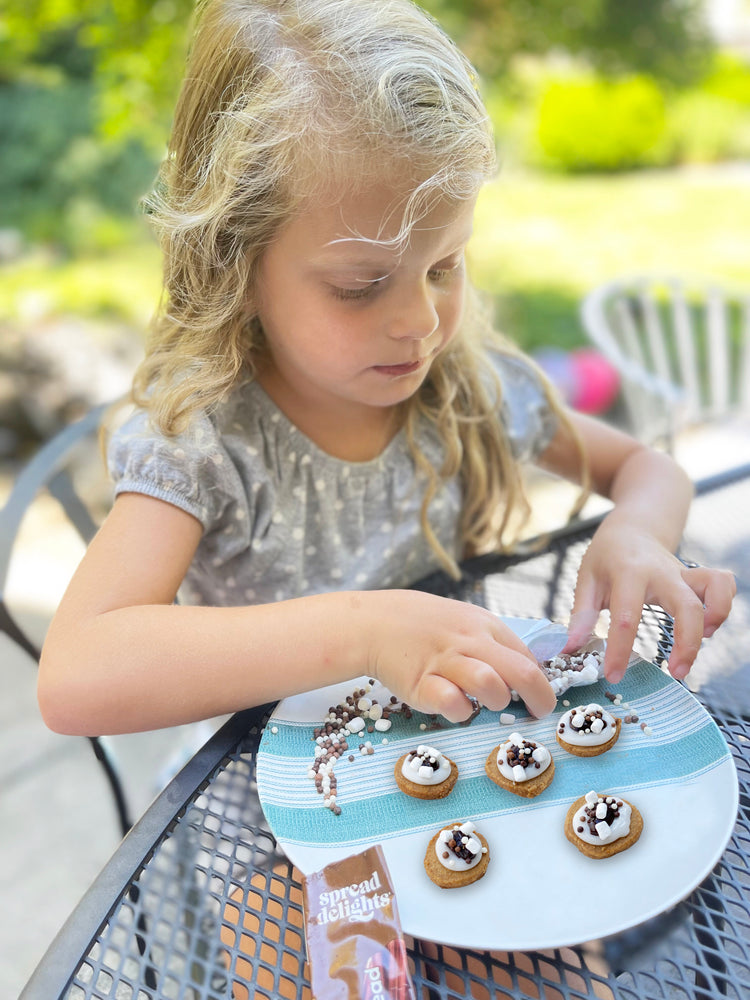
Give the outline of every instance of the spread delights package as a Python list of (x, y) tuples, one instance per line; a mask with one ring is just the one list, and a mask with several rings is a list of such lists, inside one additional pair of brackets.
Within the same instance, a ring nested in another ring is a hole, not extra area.
[(360, 853), (330, 864), (320, 871), (303, 877), (303, 887), (306, 935), (313, 998), (319, 1000), (415, 1000), (413, 985), (409, 976), (406, 953), (398, 915), (395, 895), (383, 853), (377, 845)]

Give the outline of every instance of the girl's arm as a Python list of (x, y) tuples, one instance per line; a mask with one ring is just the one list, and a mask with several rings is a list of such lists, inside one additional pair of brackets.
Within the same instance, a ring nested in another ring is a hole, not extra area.
[(137, 494), (122, 494), (89, 547), (64, 596), (47, 635), (40, 664), (38, 698), (44, 719), (53, 730), (82, 734), (118, 733), (165, 727), (223, 714), (364, 674), (376, 677), (412, 707), (460, 721), (472, 712), (466, 692), (496, 711), (508, 704), (511, 689), (517, 690), (534, 714), (542, 716), (554, 708), (555, 695), (523, 643), (490, 612), (465, 603), (411, 591), (339, 592), (256, 606), (222, 608), (177, 606), (172, 603), (202, 535), (198, 521), (172, 505)]
[[(614, 683), (624, 675), (644, 603), (660, 604), (675, 620), (674, 642), (668, 669), (678, 680), (687, 676), (704, 637), (710, 636), (728, 615), (737, 585), (729, 572), (704, 568), (687, 569), (673, 554), (682, 536), (693, 493), (691, 482), (684, 471), (667, 455), (647, 447), (602, 422), (575, 413), (570, 416), (583, 441), (595, 491), (615, 503), (596, 532), (580, 567), (571, 617), (569, 648), (574, 649), (588, 637), (602, 609), (610, 609), (610, 623), (605, 660), (605, 674)], [(567, 478), (576, 478), (578, 465), (577, 452), (571, 435), (562, 428), (542, 457), (542, 466)]]

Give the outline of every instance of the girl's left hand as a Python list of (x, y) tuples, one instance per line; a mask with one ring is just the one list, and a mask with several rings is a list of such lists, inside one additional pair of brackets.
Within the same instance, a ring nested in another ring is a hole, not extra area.
[(704, 638), (710, 637), (728, 616), (736, 590), (735, 578), (731, 572), (702, 567), (688, 568), (652, 536), (614, 517), (605, 519), (597, 531), (582, 561), (579, 571), (565, 652), (575, 651), (588, 639), (602, 610), (609, 609), (610, 621), (604, 664), (605, 675), (610, 682), (616, 683), (622, 679), (633, 647), (644, 604), (657, 604), (674, 618), (674, 641), (668, 664), (669, 671), (678, 680), (683, 680), (691, 668)]

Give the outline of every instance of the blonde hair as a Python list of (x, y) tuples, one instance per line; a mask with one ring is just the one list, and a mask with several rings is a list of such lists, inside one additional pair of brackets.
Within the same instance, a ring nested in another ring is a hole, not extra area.
[[(471, 199), (496, 168), (492, 129), (470, 64), (432, 18), (407, 0), (207, 0), (199, 4), (197, 26), (176, 111), (168, 153), (146, 208), (160, 239), (164, 257), (163, 293), (146, 356), (134, 377), (133, 400), (146, 408), (165, 434), (179, 434), (197, 410), (211, 410), (242, 380), (253, 378), (254, 362), (263, 348), (263, 332), (253, 310), (254, 275), (263, 253), (285, 222), (325, 191), (382, 178), (383, 164), (396, 176), (416, 179), (404, 216), (402, 238), (435, 198)], [(521, 480), (500, 417), (499, 384), (489, 385), (488, 345), (513, 354), (514, 348), (493, 331), (475, 296), (469, 295), (460, 333), (434, 363), (420, 391), (405, 406), (404, 423), (415, 461), (428, 480), (422, 507), (422, 527), (445, 569), (457, 575), (455, 559), (441, 547), (430, 527), (427, 508), (441, 481), (460, 474), (464, 498), (461, 535), (467, 554), (504, 543), (513, 511), (528, 511)], [(446, 444), (443, 468), (434, 469), (418, 446), (418, 419), (432, 421)]]

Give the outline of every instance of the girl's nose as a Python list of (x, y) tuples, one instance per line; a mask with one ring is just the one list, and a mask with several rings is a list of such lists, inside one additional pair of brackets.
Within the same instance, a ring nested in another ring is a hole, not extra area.
[(432, 290), (424, 283), (411, 288), (403, 294), (395, 305), (395, 311), (391, 326), (391, 335), (397, 339), (410, 339), (421, 340), (431, 335), (437, 328), (439, 324), (439, 316), (433, 299)]

